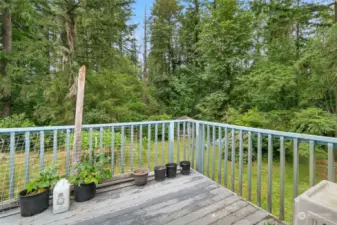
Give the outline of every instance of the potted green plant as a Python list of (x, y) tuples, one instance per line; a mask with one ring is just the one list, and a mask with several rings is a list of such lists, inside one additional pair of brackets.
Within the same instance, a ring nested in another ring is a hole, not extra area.
[(69, 179), (70, 182), (74, 184), (74, 193), (76, 202), (82, 202), (87, 201), (95, 197), (96, 191), (96, 185), (103, 180), (111, 177), (111, 171), (105, 167), (110, 161), (109, 157), (105, 157), (103, 153), (96, 155), (95, 160), (93, 164), (86, 162), (81, 162), (77, 164), (73, 169), (73, 175)]
[(49, 202), (50, 190), (57, 182), (61, 178), (56, 174), (57, 165), (53, 164), (41, 172), (40, 173), (38, 178), (32, 181), (27, 184), (26, 189), (22, 190), (19, 194), (19, 201), (21, 212), (21, 216), (26, 217), (35, 215), (44, 211), (49, 207)]

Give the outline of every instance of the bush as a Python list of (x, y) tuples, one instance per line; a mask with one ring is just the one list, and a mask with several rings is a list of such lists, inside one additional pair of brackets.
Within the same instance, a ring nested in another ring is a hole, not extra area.
[(314, 135), (333, 136), (335, 131), (336, 125), (336, 121), (334, 115), (327, 112), (321, 109), (312, 107), (300, 111), (295, 113), (295, 115), (292, 121), (291, 122), (292, 128), (291, 130), (295, 132), (302, 133), (312, 134)]
[(8, 117), (0, 118), (0, 128), (8, 128), (25, 127), (31, 127), (35, 126), (34, 123), (30, 120), (26, 118), (25, 114), (14, 114)]

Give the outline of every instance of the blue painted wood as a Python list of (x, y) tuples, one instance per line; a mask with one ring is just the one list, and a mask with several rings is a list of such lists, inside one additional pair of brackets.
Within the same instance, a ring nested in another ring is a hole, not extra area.
[[(291, 140), (294, 138), (307, 141), (312, 140), (317, 144), (325, 144), (330, 143), (337, 144), (337, 138), (320, 136), (311, 135), (295, 133), (278, 131), (265, 129), (255, 128), (246, 127), (220, 123), (209, 122), (205, 121), (191, 120), (189, 121), (195, 123), (200, 121), (200, 124), (211, 125), (219, 126), (224, 128), (226, 127), (230, 129), (242, 130), (246, 132), (250, 131), (253, 133), (259, 133), (268, 135), (269, 134), (273, 135), (274, 137), (278, 137), (282, 136), (286, 139)], [(24, 133), (27, 131), (34, 132), (60, 130), (74, 129), (74, 125), (70, 126), (53, 126), (39, 127), (17, 128), (0, 128), (0, 133), (8, 133), (12, 132), (19, 133)], [(105, 127), (107, 128), (113, 126), (117, 127), (124, 126), (130, 126), (132, 125), (137, 126), (142, 125), (155, 124), (159, 121), (143, 121), (145, 122), (136, 122), (104, 124), (99, 124), (83, 125), (82, 128), (84, 129)], [(160, 121), (162, 123), (169, 123), (171, 120)], [(175, 120), (175, 122), (183, 122), (186, 120)]]
[(148, 169), (150, 172), (151, 170), (151, 163), (150, 165), (151, 159), (151, 125), (148, 125), (148, 129), (147, 140), (148, 140), (147, 147), (148, 147), (147, 151), (148, 149), (147, 153)]
[(257, 169), (258, 167), (257, 176), (257, 202), (259, 207), (261, 207), (261, 189), (262, 165), (262, 137), (261, 133), (258, 133), (257, 154)]
[(239, 195), (242, 196), (242, 189), (243, 167), (243, 132), (244, 131), (240, 130), (239, 137)]
[[(273, 137), (283, 137), (284, 141), (295, 138), (299, 142), (309, 142), (309, 164), (310, 170), (309, 181), (310, 185), (314, 185), (315, 181), (314, 175), (315, 173), (315, 165), (314, 144), (323, 144), (328, 145), (329, 164), (328, 169), (329, 173), (327, 179), (334, 180), (333, 154), (334, 146), (337, 142), (336, 138), (323, 137), (311, 135), (307, 135), (269, 130), (253, 128), (244, 127), (226, 124), (215, 123), (192, 120), (188, 122), (187, 130), (190, 130), (189, 134), (185, 137), (189, 137), (189, 150), (193, 145), (193, 136), (194, 132), (193, 127), (191, 132), (191, 125), (193, 126), (198, 123), (199, 123), (202, 128), (199, 128), (199, 132), (204, 139), (198, 141), (204, 144), (198, 148), (201, 148), (201, 157), (200, 162), (204, 166), (204, 154), (205, 140), (206, 137), (205, 132), (202, 132), (206, 125), (219, 127), (220, 128), (238, 130), (242, 130), (247, 133), (251, 132), (253, 134), (258, 132), (258, 139), (260, 135), (260, 142), (262, 134), (266, 135), (270, 135)], [(0, 133), (8, 133), (17, 131), (19, 134), (32, 131), (39, 132), (39, 133), (49, 131), (54, 132), (54, 137), (56, 132), (56, 138), (54, 138), (53, 146), (53, 161), (57, 161), (57, 157), (55, 159), (55, 155), (57, 156), (57, 133), (73, 129), (73, 126), (60, 126), (56, 127), (44, 127), (40, 128), (36, 127), (30, 128), (20, 128), (0, 129)], [(90, 129), (97, 128), (101, 128), (115, 126), (119, 128), (120, 127), (128, 125), (130, 126), (141, 125), (158, 124), (157, 121), (150, 122), (130, 123), (102, 124), (104, 125), (97, 124), (93, 125), (84, 125), (82, 129), (89, 129), (89, 137), (90, 135)], [(259, 202), (261, 198), (261, 176), (262, 154), (260, 158), (259, 155), (260, 151), (258, 146), (258, 197), (258, 204), (261, 205)], [(70, 144), (69, 142), (68, 147), (66, 142), (66, 149), (67, 153), (66, 158), (66, 165), (69, 175), (70, 155)], [(194, 163), (193, 156), (194, 151), (192, 147), (192, 152), (188, 151), (188, 155), (185, 159), (190, 159), (192, 153), (192, 164)], [(224, 179), (226, 179), (227, 174), (226, 170), (226, 166), (229, 166), (225, 159), (224, 163)], [(89, 140), (89, 148), (92, 152), (92, 136)], [(42, 152), (40, 152), (40, 166), (41, 168), (42, 156)], [(228, 140), (225, 144), (225, 157), (226, 159), (226, 145), (228, 144)], [(100, 147), (102, 150), (101, 140), (104, 140), (100, 137)], [(162, 160), (164, 161), (164, 154), (162, 154)], [(198, 163), (198, 155), (196, 155), (196, 160)], [(294, 172), (297, 166), (294, 164)], [(171, 121), (163, 122), (169, 124)], [(192, 145), (190, 144), (192, 134)], [(205, 166), (200, 170), (203, 172)], [(40, 138), (40, 148), (42, 143)], [(162, 150), (164, 151), (164, 141)], [(212, 177), (214, 170), (212, 167)], [(298, 151), (298, 147), (294, 152)], [(44, 140), (42, 146), (44, 147)], [(270, 188), (268, 183), (268, 190)], [(164, 140), (165, 132), (163, 136)], [(296, 159), (296, 153), (295, 155), (295, 161)], [(25, 161), (27, 160), (25, 155)], [(26, 166), (25, 168), (25, 174), (26, 172)], [(225, 186), (227, 184), (225, 180)], [(199, 142), (196, 140), (197, 144)], [(174, 122), (179, 122), (177, 121), (173, 121)], [(163, 123), (162, 121), (159, 123)], [(214, 167), (214, 163), (212, 166)], [(259, 140), (258, 143), (259, 146)], [(169, 149), (170, 152), (170, 146)], [(26, 177), (25, 180), (26, 183)]]
[[(194, 167), (195, 157), (195, 123), (192, 123), (192, 160), (191, 164), (192, 168), (196, 168)], [(180, 141), (179, 144), (180, 146)]]
[(231, 166), (232, 171), (231, 176), (231, 189), (234, 193), (235, 191), (235, 129), (232, 129), (232, 145), (231, 160), (231, 164), (232, 168)]
[(162, 165), (165, 165), (165, 125), (163, 122), (162, 127)]
[(57, 146), (58, 148), (57, 143), (58, 145), (57, 140), (57, 130), (54, 130), (53, 133), (53, 162), (56, 163), (57, 163)]
[(252, 178), (252, 134), (249, 130), (248, 135), (248, 201), (251, 201)]
[(284, 187), (285, 181), (285, 156), (284, 141), (284, 137), (280, 137), (280, 220), (284, 220), (285, 217), (284, 216), (285, 211), (284, 208), (285, 208), (284, 203), (284, 191), (285, 185)]
[(135, 126), (131, 125), (131, 129), (130, 133), (131, 131), (130, 138), (130, 163), (131, 171), (134, 171), (134, 167), (133, 163), (134, 159), (134, 150), (135, 152), (134, 145), (134, 127)]
[(187, 140), (188, 145), (187, 152), (188, 150), (188, 154), (187, 158), (188, 156), (188, 161), (192, 160), (191, 159), (191, 133), (190, 122), (187, 123), (188, 142)]
[(315, 181), (316, 174), (315, 170), (316, 172), (315, 163), (316, 165), (315, 152), (315, 143), (314, 141), (310, 141), (309, 148), (309, 181), (310, 187), (313, 187), (315, 185), (316, 181)]
[(186, 157), (186, 146), (185, 142), (186, 130), (186, 122), (183, 122), (183, 160), (187, 160)]
[(169, 125), (169, 160), (170, 162), (174, 162), (174, 123), (172, 120)]
[(123, 133), (125, 133), (124, 126), (122, 126), (121, 129), (121, 171), (122, 175), (124, 173), (125, 156), (124, 141), (125, 134)]
[(29, 181), (29, 176), (30, 160), (30, 132), (26, 132), (25, 135), (25, 165), (24, 163), (25, 167), (24, 169), (25, 171), (25, 177), (24, 186), (26, 189), (26, 186)]
[(299, 163), (298, 146), (298, 140), (296, 137), (293, 141), (293, 198), (296, 198), (298, 195), (298, 181)]
[(15, 132), (11, 132), (10, 135), (10, 159), (9, 176), (9, 199), (10, 199), (14, 198), (14, 194), (15, 180)]
[(221, 171), (222, 155), (222, 128), (218, 127), (218, 141), (219, 139), (218, 144), (218, 183), (221, 184)]
[(140, 125), (139, 132), (139, 168), (142, 168), (142, 144), (143, 146), (142, 141), (143, 137), (142, 136), (142, 125)]
[(44, 131), (40, 131), (40, 172), (44, 170)]
[(201, 158), (202, 164), (202, 174), (204, 174), (205, 164), (205, 147), (206, 131), (206, 127), (203, 123), (202, 130), (202, 156), (201, 154), (202, 158), (201, 156), (202, 160)]
[(100, 141), (99, 139), (100, 152), (102, 155), (103, 151), (103, 142), (104, 144), (103, 139), (103, 127), (101, 127), (100, 130)]
[(89, 128), (89, 161), (91, 165), (92, 161), (92, 156), (93, 152), (91, 151), (93, 151), (92, 140), (92, 136), (93, 128)]
[[(226, 127), (230, 129), (241, 130), (245, 132), (251, 131), (253, 133), (259, 133), (267, 135), (271, 135), (274, 137), (278, 137), (282, 136), (286, 139), (288, 140), (292, 140), (293, 138), (297, 138), (298, 140), (302, 140), (307, 141), (312, 140), (316, 142), (316, 143), (325, 144), (330, 143), (337, 144), (337, 138), (336, 138), (321, 136), (310, 135), (298, 133), (287, 132), (272, 130), (258, 128), (254, 128), (241, 126), (227, 124), (221, 123), (202, 121), (199, 121), (200, 123), (213, 126), (213, 125), (218, 126), (225, 128)], [(197, 121), (199, 120), (195, 120), (193, 121)]]
[(66, 176), (68, 179), (70, 172), (70, 129), (67, 129), (66, 132)]
[(210, 126), (207, 126), (207, 162), (206, 166), (207, 166), (206, 170), (207, 172), (207, 176), (210, 177), (210, 173), (209, 169), (210, 165)]
[(328, 180), (332, 182), (335, 182), (335, 178), (334, 161), (334, 157), (333, 150), (334, 152), (333, 145), (332, 143), (328, 143)]
[(158, 124), (155, 124), (155, 166), (159, 165), (158, 164)]
[(202, 146), (202, 142), (201, 137), (202, 139), (201, 130), (202, 132), (201, 125), (197, 122), (195, 126), (196, 128), (196, 170), (201, 173), (202, 169), (202, 163), (201, 161), (203, 152), (201, 151), (203, 150)]
[(273, 142), (272, 135), (268, 135), (268, 210), (271, 214), (272, 212), (272, 174), (273, 156)]
[(228, 185), (228, 147), (229, 143), (228, 136), (228, 130), (229, 129), (225, 128), (225, 146), (224, 167), (224, 186), (227, 187)]
[(177, 162), (179, 166), (180, 160), (180, 124), (178, 121), (177, 126), (177, 135), (176, 133), (177, 137)]
[(212, 180), (215, 180), (215, 166), (216, 162), (215, 164), (215, 159), (216, 155), (215, 154), (216, 150), (215, 143), (216, 135), (216, 131), (215, 126), (213, 126), (212, 133)]
[[(115, 149), (114, 145), (115, 141), (114, 138), (115, 140), (115, 129), (112, 125), (111, 130), (111, 163), (112, 177), (114, 174), (114, 170), (115, 166), (114, 164), (115, 158)], [(92, 130), (91, 131), (92, 133)], [(91, 141), (91, 138), (90, 139)]]
[[(74, 125), (69, 125), (71, 126), (55, 126), (35, 127), (15, 128), (0, 128), (0, 133), (8, 133), (12, 132), (19, 133), (24, 133), (27, 131), (33, 132), (46, 131), (61, 130), (65, 130), (69, 129), (72, 130), (74, 129)], [(135, 126), (146, 125), (150, 125), (148, 124), (154, 125), (160, 122), (160, 123), (164, 123), (168, 124), (173, 120), (164, 120), (162, 121), (154, 121), (134, 122), (118, 123), (98, 124), (82, 125), (83, 130), (84, 129), (95, 128), (99, 128), (103, 127), (104, 128), (108, 128), (112, 126), (117, 127), (134, 125)], [(187, 120), (174, 120), (174, 122), (184, 122)], [(195, 120), (189, 120), (195, 122), (197, 121)]]

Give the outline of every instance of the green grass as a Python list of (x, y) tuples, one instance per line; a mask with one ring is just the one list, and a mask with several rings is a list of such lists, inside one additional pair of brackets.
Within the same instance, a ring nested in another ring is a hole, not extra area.
[[(133, 159), (131, 164), (131, 148), (129, 144), (125, 144), (124, 159), (124, 173), (131, 172), (133, 163), (133, 169), (141, 167), (148, 168), (148, 151), (147, 142), (143, 144), (143, 148), (140, 155), (139, 144), (134, 144)], [(293, 166), (292, 161), (286, 161), (285, 174), (285, 201), (284, 203), (285, 221), (291, 224), (293, 199)], [(280, 166), (278, 161), (274, 160), (272, 170), (272, 213), (278, 217), (280, 210)], [(8, 200), (9, 182), (9, 157), (1, 157), (0, 162), (0, 201)], [(156, 157), (155, 150), (155, 144), (151, 141), (150, 152), (150, 167), (152, 171), (156, 163), (160, 164), (164, 164), (168, 162), (168, 142), (164, 142), (164, 148), (162, 151), (162, 142), (158, 142), (158, 157)], [(17, 153), (15, 157), (15, 195), (24, 188), (24, 153)], [(263, 158), (262, 163), (261, 207), (268, 210), (268, 193), (268, 164), (267, 159)], [(299, 194), (303, 192), (309, 188), (309, 165), (304, 161), (299, 164)], [(224, 185), (224, 160), (218, 156), (218, 149), (215, 149), (214, 162), (215, 166), (214, 175), (215, 181)], [(40, 159), (39, 154), (31, 152), (30, 157), (30, 178), (33, 179), (39, 172)], [(253, 161), (252, 168), (252, 176), (251, 201), (257, 205), (257, 164)], [(209, 157), (205, 148), (204, 161), (204, 174), (212, 179), (212, 172), (213, 160), (211, 147)], [(60, 175), (65, 175), (65, 171), (66, 153), (64, 149), (59, 149), (57, 154), (59, 171)], [(244, 198), (248, 198), (248, 165), (244, 163), (242, 177), (242, 189)], [(120, 174), (122, 170), (121, 157), (121, 150), (115, 149), (114, 174)], [(238, 162), (235, 162), (235, 180), (234, 189), (235, 193), (239, 193), (239, 167)], [(53, 161), (52, 149), (45, 148), (44, 161), (45, 167)], [(231, 178), (232, 174), (230, 161), (228, 161), (228, 182), (227, 188), (232, 190)], [(180, 160), (184, 160), (184, 145), (181, 139), (179, 146), (179, 156)], [(174, 161), (178, 161), (178, 145), (175, 141), (174, 156)], [(106, 155), (111, 155), (110, 146), (104, 146), (104, 151)], [(319, 174), (316, 174), (316, 182), (326, 178)], [(188, 157), (187, 140), (185, 146), (186, 152), (186, 157)], [(218, 170), (219, 161), (221, 164), (221, 171)], [(218, 180), (219, 171), (222, 179)], [(142, 157), (142, 163), (140, 166), (140, 157)], [(189, 155), (192, 157), (192, 150)], [(99, 153), (99, 148), (95, 150)], [(164, 157), (164, 163), (161, 162)], [(209, 164), (206, 163), (209, 158)]]

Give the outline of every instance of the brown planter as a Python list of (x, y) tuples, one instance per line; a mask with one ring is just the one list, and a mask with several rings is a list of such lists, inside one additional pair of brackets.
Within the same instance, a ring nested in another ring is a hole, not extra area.
[(145, 185), (147, 183), (148, 173), (148, 169), (142, 168), (134, 170), (133, 175), (133, 176), (135, 180), (135, 185), (140, 186)]

